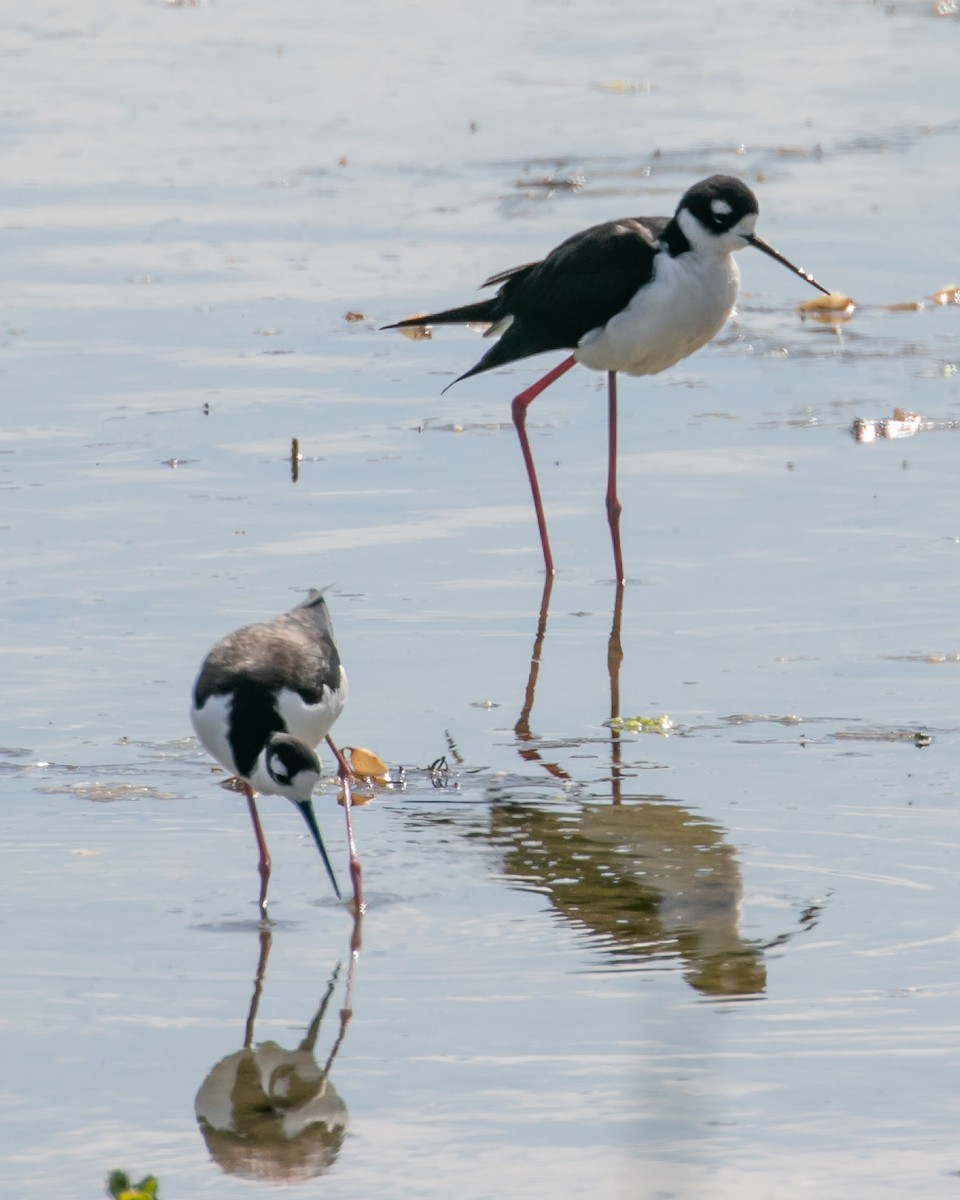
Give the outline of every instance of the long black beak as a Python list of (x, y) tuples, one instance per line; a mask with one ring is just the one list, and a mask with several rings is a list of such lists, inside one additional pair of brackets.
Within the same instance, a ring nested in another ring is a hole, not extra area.
[(296, 800), (297, 805), (311, 833), (319, 851), (328, 875), (338, 900), (342, 899), (340, 890), (337, 882), (317, 824), (311, 800)]
[(796, 266), (785, 257), (756, 234), (751, 234), (746, 237), (748, 243), (783, 265), (826, 295), (831, 295), (830, 291), (815, 280), (811, 274)]

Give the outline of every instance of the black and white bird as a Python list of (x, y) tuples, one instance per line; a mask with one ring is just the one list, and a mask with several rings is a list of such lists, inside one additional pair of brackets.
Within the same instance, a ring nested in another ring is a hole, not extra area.
[(525, 425), (527, 408), (537, 395), (577, 363), (608, 373), (609, 453), (606, 502), (618, 583), (625, 581), (619, 535), (620, 504), (616, 492), (616, 372), (639, 376), (657, 374), (698, 350), (717, 334), (734, 310), (741, 278), (732, 254), (752, 245), (828, 295), (829, 291), (754, 233), (759, 210), (755, 193), (736, 177), (715, 175), (692, 186), (683, 196), (673, 217), (626, 218), (597, 225), (571, 236), (540, 261), (508, 269), (490, 277), (483, 286), (501, 285), (493, 298), (439, 312), (410, 318), (383, 328), (410, 328), (436, 324), (489, 323), (484, 337), (500, 337), (480, 360), (454, 382), (535, 354), (567, 348), (573, 354), (512, 400), (512, 412), (533, 496), (547, 574), (554, 570), (539, 488)]
[(266, 896), (271, 863), (254, 798), (256, 792), (284, 796), (297, 806), (313, 837), (338, 899), (341, 894), (315, 817), (311, 796), (321, 777), (321, 765), (315, 749), (339, 717), (347, 700), (347, 681), (337, 648), (331, 619), (322, 591), (313, 590), (301, 604), (277, 618), (238, 629), (218, 642), (205, 658), (193, 689), (191, 720), (198, 737), (210, 754), (237, 779), (236, 789), (246, 795), (259, 851), (260, 909), (266, 915)]

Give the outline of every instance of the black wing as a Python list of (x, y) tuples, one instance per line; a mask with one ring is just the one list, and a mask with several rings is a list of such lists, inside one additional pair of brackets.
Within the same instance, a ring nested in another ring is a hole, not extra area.
[(486, 282), (503, 284), (486, 311), (486, 319), (495, 323), (512, 318), (498, 342), (461, 379), (536, 353), (560, 349), (575, 349), (586, 332), (601, 326), (626, 307), (638, 290), (652, 278), (658, 239), (671, 221), (667, 218), (626, 219), (601, 224), (572, 236), (551, 252), (543, 261), (503, 271)]

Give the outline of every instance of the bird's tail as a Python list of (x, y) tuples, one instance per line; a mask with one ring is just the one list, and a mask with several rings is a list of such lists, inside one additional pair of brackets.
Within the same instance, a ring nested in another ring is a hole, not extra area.
[(291, 614), (306, 610), (318, 631), (327, 635), (332, 642), (334, 638), (334, 632), (332, 620), (325, 598), (325, 594), (329, 589), (329, 585), (322, 589), (311, 589), (306, 599), (292, 609)]
[(382, 327), (382, 329), (409, 328), (438, 324), (464, 324), (476, 322), (493, 322), (496, 318), (493, 312), (496, 297), (435, 313), (413, 317)]

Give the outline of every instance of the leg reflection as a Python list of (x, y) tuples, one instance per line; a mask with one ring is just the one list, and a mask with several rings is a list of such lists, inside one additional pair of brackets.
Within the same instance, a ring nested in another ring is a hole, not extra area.
[(544, 761), (540, 752), (534, 744), (538, 740), (530, 726), (530, 718), (535, 702), (536, 690), (546, 633), (549, 605), (555, 577), (549, 572), (545, 578), (536, 632), (522, 709), (514, 727), (514, 733), (520, 745), (519, 754), (524, 761), (538, 763), (553, 777), (566, 781), (570, 779), (569, 773), (557, 763)]
[(209, 1072), (195, 1097), (195, 1117), (210, 1154), (225, 1173), (252, 1180), (286, 1183), (300, 1182), (324, 1174), (335, 1164), (344, 1144), (350, 1114), (330, 1078), (334, 1062), (342, 1047), (352, 1012), (354, 976), (358, 960), (359, 917), (351, 936), (349, 966), (338, 1031), (323, 1067), (316, 1062), (316, 1042), (340, 979), (341, 963), (336, 964), (300, 1045), (289, 1051), (273, 1041), (254, 1043), (255, 1025), (264, 990), (272, 937), (268, 928), (260, 931), (258, 964), (245, 1027), (243, 1048), (219, 1061)]

